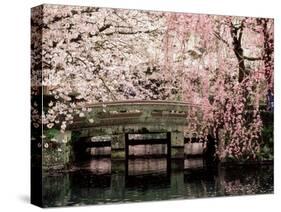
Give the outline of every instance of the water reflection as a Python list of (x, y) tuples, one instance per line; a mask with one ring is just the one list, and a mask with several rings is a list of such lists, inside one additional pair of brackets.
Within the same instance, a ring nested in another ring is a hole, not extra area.
[(75, 170), (85, 170), (90, 172), (93, 174), (99, 175), (110, 174), (111, 172), (111, 159), (109, 158), (100, 158), (102, 159), (98, 159), (88, 160), (83, 162), (77, 163), (74, 165), (72, 169)]
[(157, 173), (158, 174), (167, 172), (167, 159), (163, 158), (164, 159), (129, 159), (128, 162), (128, 175), (140, 175)]
[(184, 162), (184, 170), (174, 169), (180, 161), (170, 161), (164, 158), (156, 159), (131, 159), (126, 162), (111, 161), (109, 157), (101, 159), (95, 159), (79, 163), (74, 166), (72, 172), (57, 174), (44, 174), (43, 179), (43, 200), (45, 206), (81, 205), (90, 204), (97, 204), (119, 202), (128, 202), (193, 198), (232, 195), (273, 193), (273, 165), (245, 166), (217, 167), (211, 167), (205, 166), (202, 159), (186, 159)]
[(87, 153), (92, 156), (110, 156), (111, 152), (111, 147), (109, 146), (105, 146), (107, 147), (90, 148), (88, 148), (86, 149), (86, 153)]
[(162, 156), (167, 155), (167, 145), (165, 144), (148, 144), (144, 145), (140, 145), (132, 146), (130, 144), (129, 149), (129, 156), (136, 156), (134, 157), (141, 156), (150, 156), (157, 155), (159, 156), (164, 155)]
[(196, 158), (192, 159), (188, 159), (184, 160), (184, 168), (186, 169), (190, 169), (203, 168), (203, 162), (204, 164), (203, 158)]

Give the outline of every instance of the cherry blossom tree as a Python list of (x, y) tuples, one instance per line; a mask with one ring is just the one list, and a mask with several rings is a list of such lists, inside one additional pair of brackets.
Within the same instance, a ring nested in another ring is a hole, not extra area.
[[(33, 82), (38, 81), (38, 75), (42, 74), (42, 83), (44, 95), (54, 96), (55, 100), (46, 101), (48, 109), (43, 113), (43, 122), (49, 128), (59, 124), (64, 131), (67, 125), (72, 123), (73, 115), (83, 116), (83, 112), (87, 110), (83, 106), (87, 103), (122, 100), (130, 98), (147, 99), (158, 99), (161, 95), (161, 85), (165, 83), (161, 78), (161, 73), (156, 72), (158, 62), (161, 51), (161, 36), (163, 32), (164, 22), (162, 13), (146, 12), (141, 11), (67, 6), (45, 5), (42, 9), (42, 14), (34, 13), (32, 20), (34, 36), (40, 37), (36, 32), (41, 29), (42, 37), (42, 47), (35, 47), (33, 52), (38, 52), (38, 48), (42, 49), (42, 66), (33, 63)], [(82, 106), (81, 110), (77, 110), (77, 106)]]
[(40, 114), (40, 100), (33, 98), (32, 109), (33, 127), (38, 127), (42, 117), (43, 127), (52, 128), (59, 128), (63, 131), (72, 124), (75, 116), (83, 117), (90, 109), (84, 106), (88, 103), (115, 101), (130, 99), (185, 101), (198, 106), (191, 109), (187, 117), (190, 121), (185, 131), (195, 131), (204, 136), (211, 135), (218, 141), (217, 156), (221, 159), (227, 158), (244, 159), (256, 159), (261, 144), (260, 138), (263, 125), (260, 115), (260, 106), (264, 101), (267, 89), (273, 89), (273, 55), (274, 51), (273, 40), (273, 19), (240, 17), (132, 10), (71, 6), (45, 5), (33, 11), (32, 16), (32, 95), (37, 96), (44, 95), (43, 108), (43, 114)]
[[(243, 159), (256, 159), (257, 154), (260, 150), (260, 140), (262, 127), (262, 123), (260, 115), (260, 104), (264, 100), (266, 88), (272, 88), (273, 73), (273, 28), (271, 19), (261, 19), (242, 17), (233, 17), (198, 15), (172, 14), (167, 21), (174, 27), (168, 30), (166, 40), (170, 42), (167, 45), (167, 67), (178, 67), (182, 77), (183, 96), (184, 100), (201, 105), (201, 110), (203, 114), (202, 119), (198, 121), (198, 114), (194, 112), (189, 114), (189, 119), (192, 120), (190, 128), (198, 132), (201, 131), (203, 135), (212, 134), (218, 142), (218, 149), (217, 153), (220, 159), (228, 158)], [(176, 54), (182, 60), (175, 60), (171, 61), (171, 54)], [(170, 43), (179, 42), (180, 49)], [(173, 39), (171, 32), (176, 34)], [(248, 111), (251, 105), (253, 110)]]

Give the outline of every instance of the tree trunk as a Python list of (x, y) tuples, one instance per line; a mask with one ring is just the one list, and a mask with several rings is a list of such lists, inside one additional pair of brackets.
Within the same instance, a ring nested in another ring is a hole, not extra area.
[(269, 85), (272, 83), (273, 63), (273, 53), (274, 49), (273, 44), (273, 37), (269, 31), (268, 28), (268, 21), (270, 20), (262, 18), (260, 21), (263, 27), (264, 45), (264, 50), (263, 57), (265, 69), (265, 76), (267, 81)]
[(243, 31), (244, 26), (242, 21), (240, 25), (235, 27), (233, 23), (231, 23), (231, 28), (230, 26), (231, 35), (233, 40), (232, 45), (233, 43), (233, 50), (238, 61), (238, 65), (239, 69), (238, 78), (239, 83), (242, 82), (245, 77), (246, 73), (244, 57), (244, 52), (242, 47), (241, 42)]

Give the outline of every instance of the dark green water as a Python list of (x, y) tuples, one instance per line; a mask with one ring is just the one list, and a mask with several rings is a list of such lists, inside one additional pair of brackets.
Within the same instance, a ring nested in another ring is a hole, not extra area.
[(131, 202), (197, 198), (240, 195), (273, 193), (273, 165), (243, 166), (212, 167), (205, 165), (202, 159), (187, 159), (183, 162), (175, 161), (171, 162), (164, 159), (131, 159), (126, 162), (113, 162), (109, 159), (94, 159), (76, 164), (72, 171), (67, 173), (55, 173), (43, 174), (43, 203), (45, 207), (80, 205), (97, 204)]

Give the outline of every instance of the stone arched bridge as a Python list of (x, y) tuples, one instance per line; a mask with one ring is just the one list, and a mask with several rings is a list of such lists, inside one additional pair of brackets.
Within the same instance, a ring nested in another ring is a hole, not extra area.
[[(172, 158), (184, 158), (184, 129), (190, 120), (187, 119), (188, 113), (192, 110), (198, 113), (200, 117), (198, 105), (193, 105), (185, 102), (167, 101), (121, 101), (119, 102), (108, 102), (84, 105), (88, 110), (90, 107), (90, 112), (85, 112), (83, 117), (76, 118), (71, 126), (67, 130), (80, 137), (75, 141), (77, 145), (86, 145), (90, 146), (101, 145), (105, 142), (110, 142), (112, 159), (125, 159), (128, 155), (128, 146), (131, 145), (146, 144), (146, 139), (130, 139), (130, 135), (139, 134), (166, 134), (159, 139), (150, 139), (150, 143), (159, 144), (167, 144), (167, 155)], [(94, 142), (90, 139), (95, 136), (102, 136), (104, 135), (110, 135), (111, 139), (107, 141)]]

